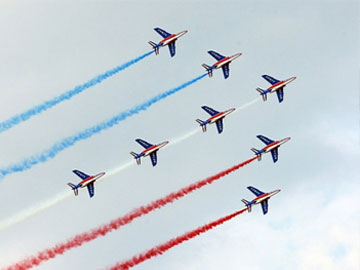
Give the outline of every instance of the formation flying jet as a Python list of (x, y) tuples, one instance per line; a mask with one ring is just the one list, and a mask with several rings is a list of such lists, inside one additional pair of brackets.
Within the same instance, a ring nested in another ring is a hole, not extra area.
[(244, 199), (242, 199), (243, 204), (244, 203), (248, 210), (248, 212), (251, 212), (252, 205), (261, 204), (264, 216), (268, 211), (268, 200), (274, 195), (280, 192), (281, 191), (280, 189), (267, 193), (265, 193), (251, 186), (248, 187), (248, 189), (257, 197), (251, 201), (250, 202)]
[(262, 135), (258, 135), (257, 138), (258, 138), (263, 142), (267, 145), (266, 146), (260, 150), (254, 149), (256, 148), (251, 148), (251, 149), (255, 154), (260, 162), (261, 158), (261, 155), (264, 153), (271, 152), (274, 164), (278, 159), (278, 148), (283, 144), (291, 139), (292, 138), (288, 137), (278, 141), (274, 141)]
[(153, 48), (157, 56), (159, 53), (159, 48), (161, 47), (168, 46), (169, 48), (170, 54), (172, 58), (174, 56), (176, 52), (175, 43), (177, 39), (188, 32), (187, 30), (181, 32), (177, 34), (171, 34), (159, 28), (154, 28), (155, 31), (163, 37), (163, 41), (162, 39), (157, 45), (155, 42), (149, 41), (149, 43)]
[(76, 197), (78, 194), (78, 188), (82, 188), (87, 187), (90, 198), (94, 196), (94, 184), (96, 180), (97, 180), (104, 175), (105, 175), (105, 172), (102, 172), (98, 174), (91, 176), (87, 175), (87, 174), (82, 172), (78, 170), (73, 170), (74, 173), (82, 179), (77, 185), (70, 183), (67, 184), (72, 188)]
[(243, 53), (238, 53), (234, 55), (226, 57), (214, 51), (208, 51), (209, 54), (214, 57), (217, 61), (211, 66), (205, 65), (207, 64), (202, 64), (202, 65), (206, 70), (210, 78), (213, 74), (213, 69), (217, 69), (222, 68), (225, 80), (226, 79), (229, 77), (229, 64), (234, 60), (239, 57)]
[(153, 145), (141, 139), (136, 139), (136, 143), (137, 142), (145, 148), (146, 149), (139, 154), (137, 154), (134, 152), (129, 153), (135, 158), (138, 165), (142, 164), (141, 163), (141, 157), (145, 157), (149, 155), (153, 166), (156, 166), (157, 162), (157, 151), (169, 143), (168, 141), (163, 142), (157, 145)]
[(212, 116), (205, 121), (203, 121), (199, 119), (196, 120), (200, 125), (204, 133), (205, 131), (206, 133), (206, 125), (216, 123), (217, 129), (219, 134), (222, 133), (223, 129), (223, 120), (225, 117), (225, 116), (229, 114), (235, 110), (235, 108), (230, 109), (223, 112), (219, 112), (207, 106), (202, 106), (202, 110), (203, 109)]
[(292, 77), (286, 80), (282, 81), (280, 81), (268, 75), (262, 75), (263, 78), (268, 81), (271, 85), (268, 89), (264, 90), (260, 88), (255, 89), (259, 92), (265, 102), (267, 99), (267, 94), (270, 93), (276, 92), (280, 104), (283, 100), (284, 95), (284, 91), (283, 90), (286, 85), (296, 79), (296, 77)]

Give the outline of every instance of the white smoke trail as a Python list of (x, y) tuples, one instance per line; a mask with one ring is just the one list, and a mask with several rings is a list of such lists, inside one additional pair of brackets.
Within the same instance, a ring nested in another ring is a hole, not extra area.
[(8, 228), (14, 225), (22, 222), (33, 216), (34, 216), (41, 212), (46, 210), (51, 207), (68, 198), (73, 195), (72, 191), (68, 190), (63, 192), (52, 198), (51, 199), (36, 205), (30, 208), (28, 208), (0, 222), (0, 231)]
[(257, 97), (257, 98), (251, 101), (244, 104), (239, 107), (236, 108), (235, 112), (242, 110), (254, 104), (260, 100), (261, 98), (262, 97)]
[(183, 134), (183, 135), (173, 139), (169, 140), (169, 146), (171, 145), (175, 145), (193, 136), (201, 131), (201, 127), (197, 128), (185, 134)]
[[(72, 196), (73, 194), (71, 190), (59, 194), (55, 197), (37, 205), (30, 208), (28, 208), (9, 218), (0, 222), (0, 231), (10, 227), (14, 225), (24, 221), (46, 210)], [(127, 169), (136, 164), (135, 160), (132, 160), (123, 164), (107, 172), (103, 177), (96, 181), (98, 184), (99, 180), (103, 180), (108, 177), (116, 175), (122, 171)], [(169, 140), (169, 146), (175, 145), (184, 141), (195, 135), (201, 131), (201, 127), (197, 127), (197, 128), (178, 137)], [(235, 110), (235, 112), (242, 110), (254, 104), (259, 101), (262, 97), (259, 97), (251, 101), (242, 105)]]
[[(4, 230), (12, 226), (25, 221), (30, 218), (48, 209), (69, 198), (73, 196), (73, 193), (70, 189), (61, 193), (60, 193), (54, 197), (43, 202), (33, 206), (25, 209), (14, 215), (4, 220), (0, 221), (0, 231)], [(99, 181), (116, 174), (130, 167), (136, 163), (132, 161), (124, 164), (110, 171), (98, 180), (96, 181), (96, 185), (103, 181)]]
[(132, 166), (136, 164), (134, 160), (130, 161), (118, 167), (113, 169), (106, 173), (107, 174), (103, 177), (109, 177), (114, 175)]

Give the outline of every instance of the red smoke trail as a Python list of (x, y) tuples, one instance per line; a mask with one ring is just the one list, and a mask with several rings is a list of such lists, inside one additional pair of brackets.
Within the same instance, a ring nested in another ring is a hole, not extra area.
[(241, 210), (227, 216), (221, 218), (215, 221), (202, 226), (194, 230), (172, 239), (164, 243), (152, 248), (147, 251), (135, 256), (128, 260), (121, 263), (119, 263), (114, 266), (109, 268), (109, 270), (126, 270), (156, 256), (161, 255), (165, 252), (174, 247), (178, 245), (212, 229), (217, 226), (222, 224), (243, 213), (247, 208)]
[(150, 203), (146, 206), (142, 206), (133, 210), (127, 214), (108, 223), (109, 224), (102, 225), (94, 229), (89, 232), (81, 233), (70, 239), (53, 247), (40, 252), (36, 255), (27, 258), (4, 269), (7, 270), (25, 270), (31, 268), (56, 257), (73, 248), (78, 247), (99, 237), (104, 236), (110, 232), (116, 230), (120, 227), (130, 223), (135, 219), (147, 214), (152, 211), (160, 208), (174, 201), (183, 197), (188, 194), (209, 184), (233, 172), (250, 163), (256, 159), (255, 157), (248, 160), (216, 174), (205, 179), (197, 182)]

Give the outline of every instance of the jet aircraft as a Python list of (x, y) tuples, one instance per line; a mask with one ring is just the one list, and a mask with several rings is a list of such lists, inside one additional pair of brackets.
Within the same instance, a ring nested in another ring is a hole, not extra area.
[(74, 173), (82, 179), (82, 181), (81, 181), (76, 185), (72, 183), (68, 183), (68, 184), (72, 189), (76, 197), (78, 194), (78, 188), (82, 188), (87, 187), (90, 198), (94, 196), (94, 184), (96, 180), (97, 180), (104, 175), (105, 175), (105, 172), (102, 172), (92, 176), (90, 176), (78, 170), (73, 170)]
[(260, 150), (254, 149), (256, 148), (251, 148), (251, 149), (255, 154), (260, 162), (261, 158), (261, 155), (264, 153), (271, 152), (274, 164), (278, 159), (278, 148), (283, 144), (291, 139), (292, 138), (288, 137), (278, 141), (274, 141), (262, 135), (258, 135), (257, 138), (261, 140), (262, 142), (266, 144), (266, 146)]
[(231, 113), (236, 109), (234, 108), (230, 109), (223, 112), (219, 112), (207, 106), (202, 106), (202, 110), (203, 109), (212, 116), (205, 121), (199, 120), (201, 119), (196, 119), (196, 120), (200, 125), (204, 133), (205, 131), (206, 133), (206, 125), (216, 123), (217, 129), (219, 134), (222, 133), (223, 129), (223, 120), (225, 117), (227, 115)]
[(248, 189), (257, 197), (251, 201), (250, 202), (244, 199), (242, 199), (243, 204), (244, 203), (248, 210), (248, 212), (251, 212), (252, 205), (261, 204), (263, 213), (265, 215), (268, 211), (268, 200), (273, 196), (281, 191), (280, 189), (267, 193), (265, 193), (251, 186), (248, 187)]
[(213, 69), (217, 69), (222, 68), (225, 80), (226, 79), (229, 77), (229, 64), (234, 60), (240, 56), (242, 55), (242, 53), (238, 53), (234, 55), (226, 57), (214, 51), (208, 51), (209, 54), (214, 57), (217, 61), (211, 66), (204, 64), (201, 65), (206, 69), (206, 70), (210, 78), (213, 74)]
[(157, 45), (155, 42), (149, 41), (149, 43), (153, 48), (157, 56), (159, 53), (159, 48), (161, 47), (168, 46), (169, 48), (170, 54), (172, 58), (174, 56), (176, 52), (175, 43), (177, 39), (188, 32), (187, 30), (181, 32), (177, 34), (171, 34), (167, 32), (162, 29), (158, 28), (154, 28), (155, 31), (163, 37), (163, 41), (162, 39)]
[(146, 149), (139, 154), (138, 154), (134, 152), (130, 152), (130, 153), (136, 160), (137, 164), (140, 165), (141, 163), (141, 157), (145, 157), (149, 155), (153, 166), (156, 166), (157, 162), (157, 151), (169, 143), (168, 141), (163, 142), (157, 145), (153, 145), (141, 139), (136, 139), (135, 141), (137, 142), (145, 148)]
[(280, 81), (268, 75), (262, 75), (263, 78), (268, 81), (271, 85), (270, 87), (265, 90), (264, 90), (260, 88), (255, 89), (259, 92), (265, 102), (267, 99), (267, 94), (270, 93), (276, 92), (277, 94), (278, 100), (280, 104), (283, 100), (284, 96), (284, 92), (283, 90), (285, 86), (291, 82), (296, 79), (296, 77), (292, 77), (286, 80), (282, 81)]

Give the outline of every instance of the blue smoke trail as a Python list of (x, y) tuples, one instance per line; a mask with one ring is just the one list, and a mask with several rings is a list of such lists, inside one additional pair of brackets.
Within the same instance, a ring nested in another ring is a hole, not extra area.
[(144, 54), (121, 65), (109, 70), (102, 74), (97, 76), (81, 85), (77, 86), (71, 90), (68, 91), (50, 100), (44, 102), (22, 113), (16, 115), (0, 123), (0, 133), (1, 133), (29, 119), (34, 116), (43, 112), (66, 100), (70, 99), (74, 96), (79, 94), (85, 90), (100, 83), (104, 80), (112, 76), (136, 63), (150, 55), (155, 51), (151, 51)]
[(134, 115), (146, 110), (154, 104), (193, 84), (208, 75), (207, 74), (203, 74), (179, 86), (165, 92), (161, 93), (154, 97), (146, 101), (141, 104), (122, 112), (110, 119), (80, 132), (75, 135), (68, 137), (57, 143), (48, 149), (38, 154), (31, 156), (27, 158), (22, 161), (4, 168), (0, 168), (0, 179), (7, 175), (28, 170), (32, 167), (40, 163), (44, 163), (58, 155), (62, 151), (72, 146), (78, 142), (89, 138), (96, 134), (100, 133), (102, 131), (110, 128), (122, 121)]

